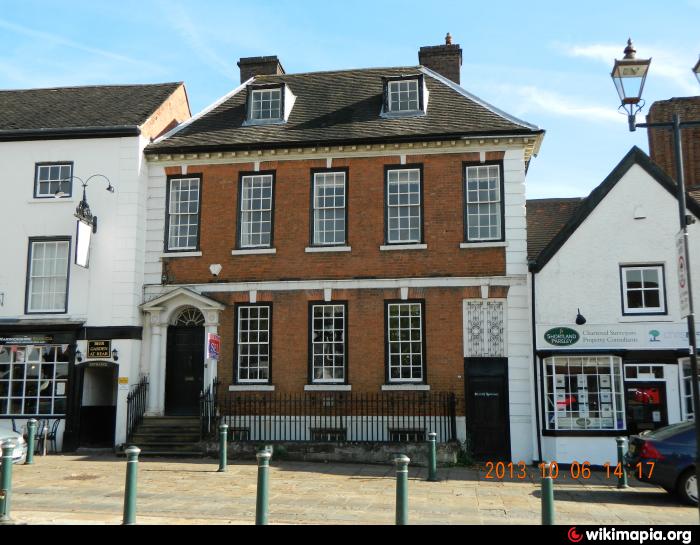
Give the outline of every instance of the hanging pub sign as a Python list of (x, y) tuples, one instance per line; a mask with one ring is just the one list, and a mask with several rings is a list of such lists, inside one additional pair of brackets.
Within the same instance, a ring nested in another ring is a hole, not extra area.
[(111, 351), (111, 341), (87, 341), (87, 359), (111, 359), (112, 356)]
[(75, 264), (84, 268), (89, 268), (89, 259), (91, 239), (93, 232), (93, 226), (80, 219), (77, 222), (75, 260)]

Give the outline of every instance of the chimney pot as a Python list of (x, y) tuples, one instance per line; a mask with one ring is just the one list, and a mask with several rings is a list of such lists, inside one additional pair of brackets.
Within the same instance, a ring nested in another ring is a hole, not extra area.
[(430, 46), (421, 47), (419, 51), (419, 64), (420, 64), (438, 73), (456, 83), (460, 85), (460, 71), (462, 63), (462, 48), (457, 44), (453, 44), (451, 34), (447, 33), (444, 45)]

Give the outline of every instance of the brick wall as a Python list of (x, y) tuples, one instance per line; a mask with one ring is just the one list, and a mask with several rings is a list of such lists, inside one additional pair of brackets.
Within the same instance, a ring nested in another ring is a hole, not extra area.
[[(165, 258), (170, 283), (205, 283), (213, 280), (208, 267), (216, 262), (224, 267), (216, 281), (223, 282), (357, 278), (364, 277), (395, 278), (429, 276), (493, 276), (505, 274), (505, 253), (504, 248), (460, 249), (459, 244), (464, 242), (463, 161), (479, 162), (479, 153), (408, 156), (408, 164), (423, 163), (423, 209), (424, 241), (428, 246), (427, 250), (399, 251), (380, 251), (379, 247), (385, 243), (385, 165), (399, 165), (399, 157), (338, 159), (333, 161), (333, 168), (348, 167), (348, 244), (353, 250), (347, 253), (305, 253), (305, 248), (310, 246), (310, 214), (311, 168), (326, 168), (326, 160), (261, 162), (260, 171), (275, 170), (274, 207), (274, 245), (277, 255), (232, 256), (231, 251), (236, 248), (236, 228), (238, 216), (239, 173), (253, 171), (254, 164), (190, 166), (187, 173), (202, 175), (201, 231), (200, 240), (201, 258)], [(503, 159), (503, 152), (486, 153), (486, 161)], [(180, 175), (180, 167), (166, 169), (168, 174)]]
[[(694, 97), (676, 98), (665, 101), (658, 101), (653, 104), (647, 117), (648, 122), (671, 122), (674, 113), (678, 113), (683, 121), (700, 121), (700, 96)], [(700, 127), (696, 128), (687, 128), (682, 130), (682, 143), (686, 188), (700, 188)], [(676, 177), (675, 160), (672, 129), (655, 129), (647, 128), (651, 158), (664, 169), (664, 171), (674, 178)]]
[[(434, 288), (409, 290), (409, 300), (423, 299), (425, 327), (424, 360), (427, 381), (433, 392), (454, 392), (460, 400), (464, 395), (464, 374), (462, 302), (466, 298), (481, 298), (480, 287), (466, 288)], [(400, 299), (399, 290), (367, 290), (333, 290), (333, 302), (346, 301), (348, 305), (347, 316), (347, 365), (348, 381), (355, 393), (378, 393), (386, 381), (384, 301)], [(257, 292), (257, 303), (271, 302), (273, 310), (272, 331), (272, 381), (278, 393), (300, 393), (309, 383), (309, 301), (323, 303), (323, 293), (319, 290), (287, 292)], [(248, 303), (248, 293), (231, 294), (207, 293), (206, 295), (228, 305), (220, 317), (219, 332), (222, 339), (218, 373), (224, 387), (234, 383), (234, 337), (235, 303)], [(491, 287), (492, 297), (507, 297), (508, 287)]]

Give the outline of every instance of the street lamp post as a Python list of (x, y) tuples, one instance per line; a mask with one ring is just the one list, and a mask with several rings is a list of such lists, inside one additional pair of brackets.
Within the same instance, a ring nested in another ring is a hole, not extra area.
[[(636, 115), (645, 106), (641, 96), (652, 59), (636, 59), (636, 52), (630, 38), (624, 51), (625, 55), (622, 60), (616, 60), (611, 74), (621, 100), (620, 109), (628, 113), (629, 131), (635, 131), (637, 127), (657, 129), (671, 129), (673, 133), (676, 175), (677, 196), (680, 224), (686, 259), (686, 267), (688, 292), (687, 315), (690, 360), (692, 373), (691, 382), (696, 433), (696, 497), (700, 475), (700, 406), (700, 396), (698, 380), (697, 343), (690, 263), (688, 249), (688, 225), (694, 223), (694, 219), (686, 212), (686, 197), (682, 150), (681, 129), (700, 126), (700, 121), (682, 121), (677, 113), (674, 113), (672, 122), (636, 123)], [(700, 83), (700, 59), (692, 70)], [(698, 505), (700, 516), (700, 501)]]

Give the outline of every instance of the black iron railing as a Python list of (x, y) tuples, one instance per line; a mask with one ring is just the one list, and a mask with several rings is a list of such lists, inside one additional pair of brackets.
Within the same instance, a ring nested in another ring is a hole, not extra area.
[(218, 390), (220, 382), (217, 377), (211, 386), (200, 395), (200, 441), (215, 434), (217, 429), (219, 420), (217, 408), (218, 406)]
[(137, 427), (142, 421), (147, 409), (149, 385), (148, 377), (145, 376), (140, 379), (139, 383), (132, 388), (127, 397), (127, 441), (131, 440)]
[(427, 433), (436, 432), (438, 442), (457, 441), (456, 424), (456, 396), (450, 393), (406, 392), (383, 392), (379, 394), (355, 394), (343, 392), (313, 392), (285, 395), (270, 393), (236, 393), (229, 393), (221, 405), (221, 417), (228, 424), (232, 441), (301, 442), (341, 442), (364, 443), (399, 442), (421, 442), (427, 439)]

